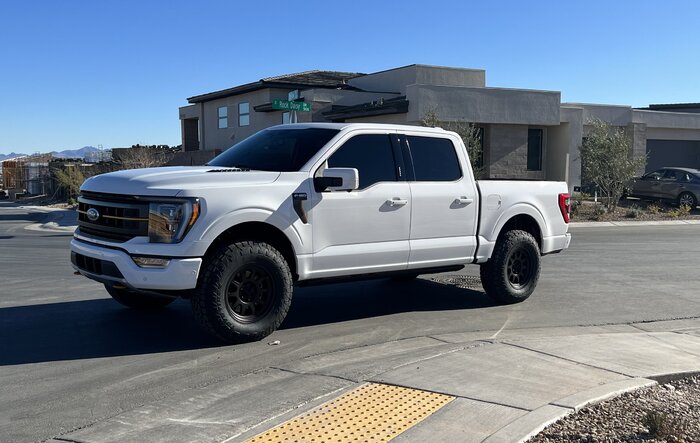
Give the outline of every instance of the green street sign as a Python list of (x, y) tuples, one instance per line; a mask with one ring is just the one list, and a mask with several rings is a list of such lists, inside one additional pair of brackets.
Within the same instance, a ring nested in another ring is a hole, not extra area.
[(284, 100), (272, 100), (272, 109), (275, 110), (296, 111), (305, 112), (311, 112), (311, 105), (307, 103), (303, 102), (299, 102)]

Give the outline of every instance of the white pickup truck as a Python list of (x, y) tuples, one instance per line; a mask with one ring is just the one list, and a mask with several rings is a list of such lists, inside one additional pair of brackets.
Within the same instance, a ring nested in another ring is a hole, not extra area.
[(463, 141), (457, 134), (440, 129), (398, 125), (313, 123), (276, 126), (262, 131), (228, 149), (205, 166), (159, 168), (121, 171), (89, 178), (82, 186), (79, 201), (79, 226), (71, 243), (71, 259), (76, 272), (104, 284), (111, 297), (129, 307), (147, 309), (163, 307), (178, 297), (190, 298), (196, 320), (207, 330), (226, 342), (262, 339), (279, 327), (289, 311), (294, 286), (356, 278), (393, 277), (401, 280), (427, 273), (455, 271), (469, 264), (480, 264), (484, 292), (503, 304), (528, 299), (538, 282), (541, 256), (568, 248), (569, 194), (564, 182), (500, 181), (475, 181)]

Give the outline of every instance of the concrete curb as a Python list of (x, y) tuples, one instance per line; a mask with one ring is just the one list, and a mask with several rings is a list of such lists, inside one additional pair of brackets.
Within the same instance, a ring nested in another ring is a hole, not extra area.
[(667, 225), (671, 226), (684, 225), (700, 225), (700, 220), (661, 220), (657, 221), (617, 221), (585, 222), (573, 222), (569, 223), (570, 228), (588, 228), (611, 227), (623, 227), (646, 226), (658, 226)]
[(510, 423), (486, 439), (483, 443), (509, 443), (513, 442), (524, 443), (538, 434), (548, 426), (570, 414), (575, 413), (588, 406), (594, 405), (629, 392), (655, 385), (656, 381), (644, 378), (634, 378), (609, 383), (589, 389), (547, 404), (530, 412)]

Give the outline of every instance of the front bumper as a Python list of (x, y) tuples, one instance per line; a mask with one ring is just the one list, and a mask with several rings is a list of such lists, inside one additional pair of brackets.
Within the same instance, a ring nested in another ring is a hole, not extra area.
[[(196, 287), (199, 270), (202, 262), (202, 258), (173, 258), (165, 268), (142, 268), (136, 265), (129, 254), (121, 250), (109, 248), (73, 239), (71, 243), (71, 252), (88, 258), (89, 259), (73, 260), (73, 268), (84, 276), (103, 283), (112, 284), (121, 284), (133, 289), (156, 290), (183, 290), (192, 289)], [(100, 261), (95, 266), (95, 260)], [(113, 271), (115, 266), (117, 271)]]

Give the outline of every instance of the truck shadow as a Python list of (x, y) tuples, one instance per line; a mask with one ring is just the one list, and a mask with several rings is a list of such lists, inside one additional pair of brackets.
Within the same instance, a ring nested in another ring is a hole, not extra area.
[[(89, 300), (0, 308), (0, 366), (43, 362), (159, 353), (220, 347), (224, 345), (199, 329), (194, 321), (188, 300), (179, 300), (161, 311), (141, 312), (125, 308), (110, 299)], [(297, 290), (288, 316), (280, 329), (291, 329), (415, 311), (437, 311), (482, 308), (494, 305), (483, 293), (423, 280), (400, 283), (384, 280), (304, 288)]]
[(370, 281), (301, 288), (296, 291), (288, 316), (280, 329), (288, 329), (388, 315), (406, 312), (420, 312), (473, 309), (495, 306), (494, 302), (479, 290), (461, 288), (451, 284), (439, 283), (423, 279), (401, 282), (385, 279)]

